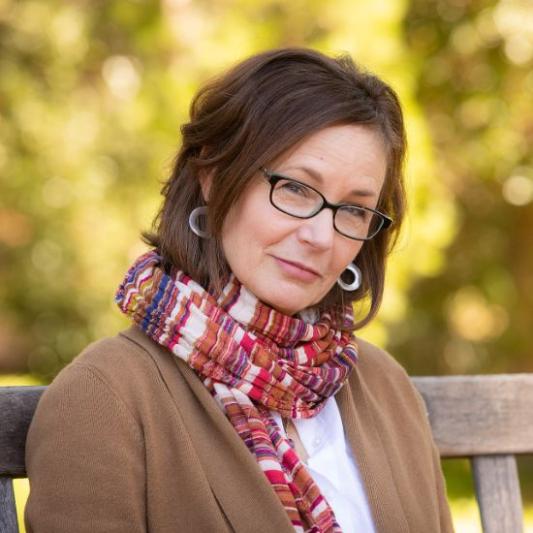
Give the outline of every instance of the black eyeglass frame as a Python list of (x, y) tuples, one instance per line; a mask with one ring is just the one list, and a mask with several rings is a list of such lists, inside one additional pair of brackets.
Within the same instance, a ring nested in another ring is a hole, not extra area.
[[(265, 167), (261, 167), (260, 169), (271, 186), (269, 197), (270, 203), (278, 210), (290, 216), (301, 219), (308, 219), (314, 217), (324, 209), (328, 208), (332, 210), (333, 214), (333, 225), (335, 230), (342, 235), (352, 240), (365, 241), (371, 240), (381, 231), (390, 227), (393, 222), (392, 218), (377, 210), (370, 208), (353, 204), (348, 204), (344, 203), (338, 204), (330, 203), (320, 191), (309, 185), (284, 174), (266, 169)], [(275, 205), (272, 198), (275, 184), (284, 179), (295, 182), (310, 189), (319, 195), (322, 200), (322, 204), (318, 210), (309, 216), (303, 216), (295, 215), (286, 211)], [(335, 222), (336, 212), (340, 207), (349, 207), (358, 209), (369, 212), (379, 217), (380, 224), (376, 230), (370, 235), (365, 238), (353, 237), (344, 233), (338, 229)]]

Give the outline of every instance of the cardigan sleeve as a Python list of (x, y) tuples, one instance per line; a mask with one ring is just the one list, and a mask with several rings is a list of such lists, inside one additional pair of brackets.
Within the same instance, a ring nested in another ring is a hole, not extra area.
[(435, 446), (434, 453), (435, 467), (437, 479), (437, 491), (439, 502), (439, 510), (440, 528), (442, 532), (453, 533), (454, 529), (450, 508), (448, 502), (446, 492), (446, 486), (441, 467), (440, 457), (438, 451)]
[(25, 512), (25, 525), (28, 533), (91, 533), (146, 532), (145, 485), (145, 454), (141, 428), (125, 404), (116, 394), (96, 368), (79, 364), (72, 364), (60, 373), (41, 398), (29, 430), (26, 446), (26, 464), (30, 485), (30, 493)]

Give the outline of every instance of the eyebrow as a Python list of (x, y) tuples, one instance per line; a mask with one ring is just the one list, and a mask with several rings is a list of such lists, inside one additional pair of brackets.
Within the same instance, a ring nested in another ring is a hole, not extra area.
[[(296, 167), (289, 167), (289, 172), (291, 168), (292, 169), (297, 170), (302, 170), (307, 173), (310, 177), (320, 184), (323, 184), (324, 182), (323, 176), (317, 171), (309, 167), (303, 166), (298, 166)], [(369, 189), (354, 189), (347, 194), (362, 197), (375, 197), (376, 193)]]

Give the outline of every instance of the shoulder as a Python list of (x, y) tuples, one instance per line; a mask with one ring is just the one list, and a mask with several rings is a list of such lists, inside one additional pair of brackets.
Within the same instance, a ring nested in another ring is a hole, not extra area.
[(414, 408), (419, 413), (428, 416), (424, 401), (403, 366), (386, 351), (365, 340), (357, 339), (359, 349), (356, 367), (350, 382), (352, 388), (363, 388), (368, 396), (375, 398), (378, 402), (397, 408), (403, 406)]
[(149, 340), (141, 331), (130, 328), (114, 336), (100, 339), (86, 347), (72, 362), (62, 369), (47, 389), (42, 398), (46, 401), (66, 401), (67, 397), (70, 403), (88, 402), (87, 408), (98, 403), (98, 396), (104, 394), (129, 412), (134, 418), (139, 419), (141, 412), (146, 411), (146, 405), (154, 402), (154, 398), (166, 390), (165, 380), (171, 372), (173, 380), (180, 379), (179, 367), (174, 364), (170, 355), (149, 344)]
[(388, 352), (367, 341), (357, 338), (358, 352), (358, 358), (357, 367), (364, 376), (366, 380), (370, 381), (387, 379), (399, 379), (400, 381), (409, 380), (408, 376), (405, 370), (398, 361), (391, 356)]
[(106, 337), (98, 340), (90, 344), (65, 367), (62, 372), (68, 372), (71, 368), (85, 367), (90, 368), (106, 376), (113, 375), (118, 368), (127, 373), (129, 369), (133, 370), (142, 369), (152, 366), (151, 359), (146, 349), (138, 343), (132, 340), (129, 336), (129, 329), (110, 337)]
[[(28, 430), (25, 450), (26, 468), (32, 488), (26, 509), (26, 522), (32, 531), (144, 531), (146, 463), (145, 428), (133, 395), (126, 393), (137, 385), (129, 382), (132, 375), (127, 356), (131, 348), (120, 338), (115, 337), (94, 342), (60, 372), (42, 395)], [(133, 361), (144, 359), (131, 352), (131, 368), (139, 368), (146, 363)], [(113, 480), (109, 484), (101, 480)]]

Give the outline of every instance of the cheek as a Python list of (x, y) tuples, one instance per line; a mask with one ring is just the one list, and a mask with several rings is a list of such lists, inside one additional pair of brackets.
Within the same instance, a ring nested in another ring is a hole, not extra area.
[(264, 202), (254, 202), (251, 197), (248, 201), (238, 202), (231, 208), (226, 217), (222, 229), (222, 247), (230, 268), (236, 273), (244, 274), (242, 270), (252, 268), (260, 259), (260, 253), (273, 241), (272, 220), (270, 213), (265, 209)]
[(334, 264), (332, 270), (332, 275), (335, 279), (343, 272), (350, 263), (352, 263), (360, 252), (363, 244), (362, 242), (354, 241), (354, 244), (350, 243), (340, 246), (338, 251), (334, 255), (335, 259)]
[(239, 243), (246, 242), (249, 236), (247, 233), (247, 226), (245, 222), (237, 217), (235, 212), (229, 212), (223, 224), (221, 237), (222, 247), (227, 263), (232, 271), (238, 269), (239, 264), (248, 260), (246, 255), (249, 250), (247, 247), (239, 246)]
[(232, 206), (224, 222), (222, 232), (223, 243), (225, 240), (231, 247), (233, 252), (246, 253), (250, 254), (275, 244), (289, 234), (294, 223), (292, 219), (287, 220), (286, 216), (274, 209), (262, 195), (263, 191), (255, 191)]

